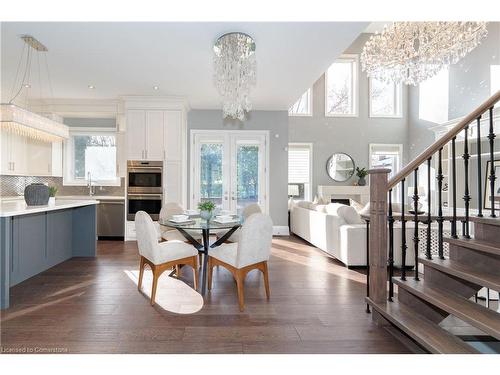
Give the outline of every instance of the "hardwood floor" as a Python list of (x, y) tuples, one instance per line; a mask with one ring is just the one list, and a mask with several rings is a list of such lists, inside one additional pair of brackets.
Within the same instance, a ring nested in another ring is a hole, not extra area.
[[(73, 258), (16, 286), (11, 289), (11, 308), (1, 312), (1, 348), (3, 353), (11, 351), (81, 353), (408, 353), (407, 349), (385, 330), (372, 323), (370, 315), (365, 313), (365, 276), (360, 272), (348, 269), (318, 250), (295, 237), (278, 237), (273, 240), (273, 248), (269, 266), (271, 301), (266, 301), (263, 280), (258, 270), (250, 272), (245, 283), (245, 311), (240, 314), (235, 284), (229, 272), (221, 267), (214, 269), (212, 290), (205, 299), (205, 305), (199, 312), (189, 315), (174, 314), (156, 306), (152, 307), (147, 297), (139, 293), (136, 286), (127, 275), (125, 271), (138, 270), (139, 258), (135, 242), (99, 242), (97, 259)], [(191, 272), (187, 266), (181, 277), (191, 286), (192, 280)]]

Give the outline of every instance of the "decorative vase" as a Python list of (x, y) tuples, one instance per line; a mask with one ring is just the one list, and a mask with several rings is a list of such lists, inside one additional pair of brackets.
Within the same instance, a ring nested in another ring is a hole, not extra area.
[(55, 206), (55, 197), (51, 196), (53, 197), (49, 197), (48, 205), (51, 206)]
[(205, 220), (207, 220), (207, 221), (211, 219), (212, 215), (212, 211), (201, 210), (200, 213), (200, 217)]
[(32, 206), (47, 205), (49, 200), (49, 189), (47, 185), (40, 183), (34, 183), (25, 187), (24, 192), (24, 197), (25, 201), (28, 206)]
[(360, 186), (365, 186), (366, 184), (366, 182), (365, 177), (359, 177), (358, 184)]

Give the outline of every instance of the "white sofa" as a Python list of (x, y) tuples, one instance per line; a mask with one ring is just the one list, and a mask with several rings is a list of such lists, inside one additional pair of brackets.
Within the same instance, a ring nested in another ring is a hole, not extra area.
[[(310, 202), (303, 201), (293, 204), (290, 208), (290, 231), (308, 242), (331, 255), (349, 267), (354, 266), (367, 266), (366, 247), (367, 232), (365, 222), (353, 207), (335, 203), (320, 205)], [(406, 266), (414, 266), (413, 224), (407, 221), (406, 237), (407, 247)], [(401, 225), (398, 221), (394, 224), (394, 263), (397, 267), (401, 265)]]

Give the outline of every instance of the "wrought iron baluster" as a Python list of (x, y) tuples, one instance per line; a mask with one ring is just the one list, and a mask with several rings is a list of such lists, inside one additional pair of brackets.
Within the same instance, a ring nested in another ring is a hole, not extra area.
[(394, 268), (394, 220), (392, 206), (392, 189), (390, 189), (388, 199), (388, 214), (389, 236), (389, 255), (388, 259), (389, 269), (389, 295), (388, 300), (392, 302), (393, 298), (394, 288), (392, 277), (393, 278), (394, 271), (393, 266)]
[(426, 259), (432, 259), (431, 250), (431, 221), (432, 223), (431, 216), (431, 165), (432, 157), (427, 160), (427, 230), (426, 235), (427, 233), (426, 244)]
[(418, 167), (414, 171), (414, 193), (413, 197), (414, 209), (414, 235), (413, 239), (414, 243), (414, 254), (415, 274), (414, 279), (419, 281), (418, 270), (418, 256), (419, 248), (418, 250), (419, 245), (418, 226), (419, 219), (418, 218), (418, 203), (419, 199), (418, 190)]
[(477, 170), (478, 204), (478, 212), (477, 217), (483, 217), (482, 211), (483, 207), (482, 198), (482, 178), (481, 167), (482, 169), (481, 160), (481, 133), (480, 129), (481, 115), (477, 119)]
[(451, 233), (452, 238), (458, 238), (457, 233), (457, 225), (456, 192), (456, 137), (452, 137), (452, 144), (451, 148), (452, 152), (452, 200), (453, 207), (452, 208)]
[(402, 261), (401, 280), (406, 280), (406, 253), (407, 249), (406, 236), (406, 230), (405, 207), (405, 179), (402, 179), (401, 184), (401, 223), (402, 227), (401, 242), (402, 257)]
[(493, 119), (493, 106), (489, 110), (489, 133), (488, 137), (489, 141), (490, 167), (489, 176), (490, 188), (491, 210), (490, 217), (496, 217), (495, 210), (495, 199), (494, 201), (495, 193), (495, 182), (496, 178), (494, 160), (494, 140), (496, 136), (494, 132)]
[[(366, 249), (367, 269), (366, 289), (366, 293), (367, 297), (371, 297), (369, 292), (370, 288), (370, 282), (369, 284), (370, 276), (370, 267), (369, 250), (370, 238), (369, 234), (370, 230), (370, 220), (368, 219), (364, 221), (366, 221)], [(366, 313), (370, 313), (370, 307), (368, 303), (366, 305)]]
[(465, 212), (463, 236), (466, 238), (470, 238), (469, 231), (469, 207), (471, 198), (469, 192), (469, 161), (470, 157), (468, 144), (468, 140), (469, 126), (467, 125), (464, 129), (464, 152), (462, 157), (464, 161), (464, 194), (463, 198), (465, 206)]
[(437, 219), (438, 227), (438, 255), (440, 259), (444, 259), (443, 248), (443, 221), (442, 198), (442, 183), (444, 178), (442, 170), (442, 153), (443, 149), (441, 148), (438, 153), (438, 172), (437, 176), (438, 186), (438, 215)]

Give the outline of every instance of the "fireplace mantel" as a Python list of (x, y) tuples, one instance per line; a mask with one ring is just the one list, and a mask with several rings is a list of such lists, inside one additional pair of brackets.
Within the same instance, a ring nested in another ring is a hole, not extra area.
[(328, 185), (319, 185), (317, 188), (318, 197), (323, 200), (329, 202), (332, 198), (339, 199), (352, 199), (362, 204), (365, 204), (369, 202), (369, 194), (370, 190), (368, 185), (364, 186), (346, 186), (338, 185), (334, 186)]

